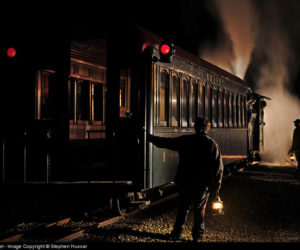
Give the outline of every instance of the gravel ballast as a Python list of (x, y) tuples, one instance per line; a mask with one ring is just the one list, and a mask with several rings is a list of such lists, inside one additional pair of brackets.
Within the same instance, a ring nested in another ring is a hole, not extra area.
[[(295, 179), (292, 168), (264, 167), (237, 173), (235, 175), (224, 178), (220, 194), (224, 204), (224, 215), (215, 215), (211, 208), (211, 200), (209, 200), (208, 206), (206, 212), (206, 231), (204, 235), (203, 242), (247, 242), (267, 242), (271, 243), (278, 242), (300, 242), (300, 180)], [(142, 243), (172, 242), (167, 236), (172, 230), (176, 214), (177, 199), (159, 205), (143, 212), (135, 216), (127, 217), (123, 220), (106, 228), (90, 230), (84, 237), (80, 238), (77, 242), (111, 242), (128, 243), (137, 242)], [(189, 242), (192, 240), (191, 233), (193, 217), (193, 212), (191, 209), (181, 240), (175, 242)]]

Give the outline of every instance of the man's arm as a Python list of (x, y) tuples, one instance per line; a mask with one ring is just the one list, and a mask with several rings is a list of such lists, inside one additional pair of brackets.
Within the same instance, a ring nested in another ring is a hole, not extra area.
[(147, 134), (147, 140), (154, 144), (156, 146), (160, 148), (166, 148), (172, 150), (178, 150), (178, 148), (180, 144), (180, 140), (177, 136), (177, 138), (168, 138), (156, 136), (149, 134)]

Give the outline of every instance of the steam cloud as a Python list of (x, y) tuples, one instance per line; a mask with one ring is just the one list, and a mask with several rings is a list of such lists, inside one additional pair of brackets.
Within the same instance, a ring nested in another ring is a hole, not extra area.
[(293, 48), (290, 37), (291, 33), (291, 25), (287, 25), (282, 18), (285, 14), (285, 18), (291, 18), (295, 21), (300, 16), (296, 13), (287, 13), (286, 5), (293, 9), (293, 4), (298, 6), (298, 2), (290, 1), (291, 5), (285, 4), (285, 8), (279, 7), (280, 2), (267, 0), (262, 1), (242, 0), (214, 0), (215, 5), (220, 18), (223, 24), (223, 28), (226, 35), (219, 39), (218, 47), (214, 48), (207, 46), (201, 49), (200, 56), (226, 70), (244, 79), (249, 63), (259, 70), (252, 72), (252, 77), (255, 81), (255, 92), (269, 97), (273, 100), (267, 102), (267, 106), (265, 110), (264, 145), (265, 151), (263, 155), (263, 159), (271, 162), (283, 162), (291, 145), (293, 131), (294, 127), (293, 122), (296, 118), (300, 118), (300, 103), (298, 99), (288, 91), (290, 84), (295, 73), (297, 63), (294, 54)]
[(264, 63), (261, 64), (256, 84), (257, 91), (272, 98), (268, 103), (265, 113), (265, 119), (266, 125), (264, 129), (265, 135), (265, 154), (262, 155), (265, 160), (276, 162), (282, 162), (286, 156), (289, 148), (292, 142), (292, 136), (294, 127), (293, 122), (296, 118), (300, 117), (300, 103), (298, 99), (287, 90), (291, 87), (290, 82), (293, 75), (293, 65), (295, 65), (295, 59), (290, 40), (283, 25), (280, 21), (280, 17), (278, 7), (271, 1), (266, 1), (267, 6), (264, 6), (265, 18), (268, 18), (268, 22), (261, 22), (261, 32), (255, 50), (255, 54), (264, 54)]
[(255, 9), (251, 0), (214, 0), (219, 15), (223, 23), (225, 34), (226, 34), (219, 46), (216, 48), (208, 48), (202, 51), (201, 56), (203, 58), (214, 63), (241, 78), (243, 78), (250, 62), (251, 54), (255, 44), (256, 32), (254, 28), (257, 26), (256, 15)]

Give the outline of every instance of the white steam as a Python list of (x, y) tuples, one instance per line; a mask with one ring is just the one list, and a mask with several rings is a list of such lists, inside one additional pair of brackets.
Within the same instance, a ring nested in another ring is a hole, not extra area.
[(265, 119), (266, 125), (264, 129), (265, 143), (265, 153), (262, 155), (265, 160), (273, 162), (282, 162), (286, 156), (292, 142), (292, 136), (294, 128), (293, 122), (296, 118), (300, 118), (300, 103), (298, 99), (288, 91), (289, 84), (292, 73), (292, 66), (294, 63), (294, 54), (290, 47), (290, 42), (289, 38), (279, 22), (278, 10), (274, 4), (268, 1), (268, 22), (261, 25), (260, 39), (258, 41), (256, 48), (256, 53), (264, 55), (264, 62), (260, 67), (257, 85), (258, 92), (272, 98), (265, 110)]
[(271, 98), (273, 100), (267, 102), (267, 107), (265, 108), (264, 149), (263, 159), (272, 162), (282, 162), (287, 155), (288, 150), (291, 145), (294, 126), (293, 121), (298, 118), (300, 119), (300, 103), (298, 99), (288, 91), (291, 79), (294, 73), (295, 57), (295, 53), (292, 49), (290, 42), (291, 29), (291, 25), (283, 24), (280, 18), (284, 16), (298, 20), (299, 15), (291, 16), (292, 11), (284, 13), (286, 9), (278, 7), (280, 2), (265, 0), (261, 1), (243, 0), (214, 0), (218, 15), (222, 21), (225, 34), (220, 37), (218, 45), (215, 49), (209, 45), (201, 51), (200, 56), (209, 61), (243, 79), (250, 62), (254, 67), (259, 69), (258, 72), (254, 72), (253, 79), (256, 79), (254, 91)]
[(251, 54), (255, 44), (256, 33), (254, 27), (257, 27), (256, 12), (251, 0), (214, 0), (219, 15), (222, 21), (224, 30), (227, 36), (222, 39), (222, 43), (220, 43), (218, 47), (213, 49), (208, 47), (201, 52), (201, 57), (236, 75), (243, 79), (251, 58)]
[(264, 144), (265, 152), (261, 155), (263, 160), (282, 164), (287, 156), (288, 151), (291, 146), (292, 142), (292, 136), (294, 127), (293, 122), (299, 115), (299, 111), (300, 103), (298, 99), (294, 96), (289, 93), (283, 86), (281, 90), (274, 88), (266, 88), (261, 91), (265, 94), (272, 97), (272, 100), (268, 102), (268, 105), (265, 109), (265, 122), (266, 124), (264, 128)]

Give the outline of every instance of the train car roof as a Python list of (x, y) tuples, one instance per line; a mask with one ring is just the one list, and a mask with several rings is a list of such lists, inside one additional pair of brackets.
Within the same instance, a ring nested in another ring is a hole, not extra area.
[[(84, 39), (86, 38), (78, 39), (72, 39), (71, 53), (71, 57), (74, 58), (83, 59), (89, 62), (96, 63), (105, 67), (106, 67), (106, 39), (100, 38), (102, 39)], [(250, 89), (250, 87), (244, 80), (213, 64), (181, 48), (175, 44), (176, 52), (174, 56), (188, 63), (193, 64), (214, 73), (242, 86)], [(127, 37), (131, 42), (134, 34), (136, 41), (135, 46), (147, 46), (154, 47), (158, 49), (159, 46), (165, 39), (141, 26), (137, 25), (133, 25), (132, 29), (125, 25), (118, 29), (119, 36)], [(133, 49), (142, 51), (137, 48), (132, 48), (127, 47), (127, 49), (132, 50)], [(128, 42), (126, 46), (131, 43), (127, 41)]]
[[(189, 63), (202, 67), (216, 74), (224, 77), (227, 78), (236, 83), (243, 86), (243, 87), (250, 88), (250, 87), (245, 81), (240, 78), (221, 68), (195, 55), (181, 48), (175, 44), (176, 52), (174, 56)], [(144, 44), (155, 47), (157, 46), (164, 41), (164, 39), (158, 35), (142, 27), (137, 25), (136, 27), (140, 34), (144, 40)]]

